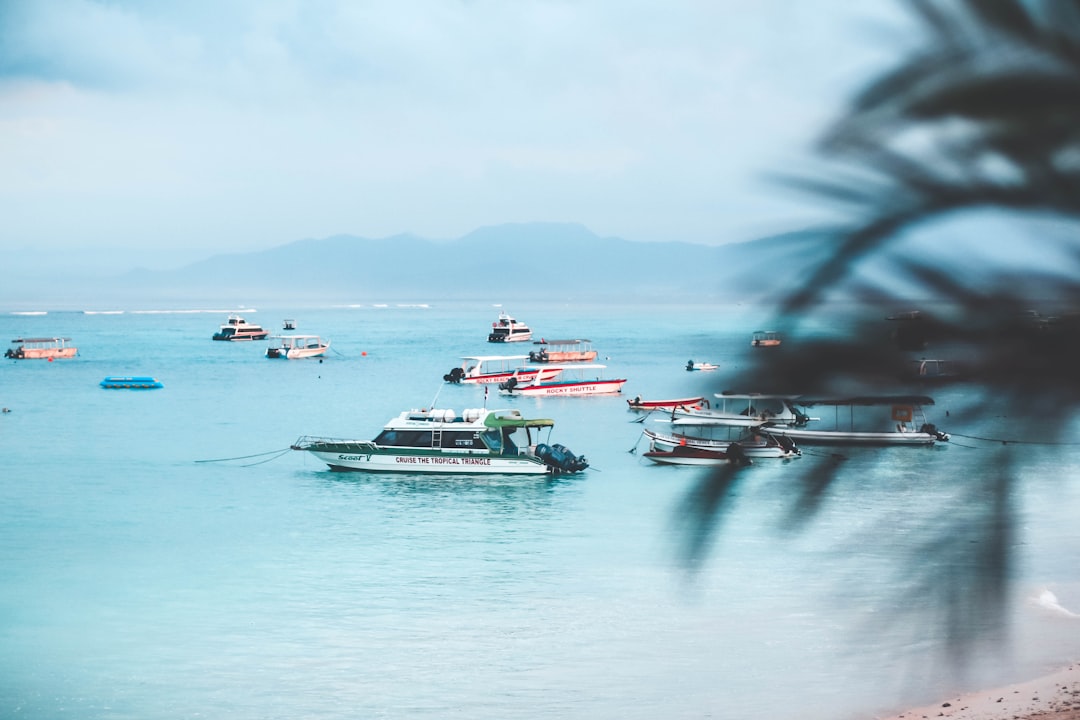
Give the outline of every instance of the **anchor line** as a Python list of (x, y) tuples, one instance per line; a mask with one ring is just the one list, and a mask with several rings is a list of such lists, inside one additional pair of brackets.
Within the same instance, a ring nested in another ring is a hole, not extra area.
[(1023, 445), (1067, 446), (1075, 446), (1080, 444), (1076, 442), (1063, 442), (1043, 441), (1021, 440), (998, 438), (992, 438), (955, 433), (950, 431), (950, 436), (1003, 444), (1004, 445), (1012, 444)]
[(212, 459), (194, 460), (197, 463), (222, 462), (247, 459), (277, 454), (279, 456), (293, 449), (290, 447), (283, 450), (280, 449), (256, 454), (225, 458)]

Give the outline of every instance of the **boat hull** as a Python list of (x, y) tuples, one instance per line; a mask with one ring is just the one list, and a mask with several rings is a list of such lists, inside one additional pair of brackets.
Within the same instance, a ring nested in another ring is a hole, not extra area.
[(500, 388), (500, 393), (507, 395), (546, 396), (577, 396), (582, 395), (619, 394), (627, 380), (623, 379), (614, 379), (612, 380), (599, 380), (579, 382), (553, 382), (507, 388)]
[(678, 408), (695, 409), (701, 409), (705, 401), (705, 397), (699, 396), (698, 397), (668, 400), (660, 400), (648, 401), (637, 398), (627, 400), (629, 409), (641, 411), (651, 411), (658, 410), (671, 411)]
[(692, 466), (714, 466), (730, 464), (733, 460), (724, 452), (714, 451), (683, 446), (679, 446), (669, 451), (648, 451), (642, 456), (657, 464)]
[(71, 347), (64, 348), (55, 348), (43, 349), (23, 348), (21, 352), (13, 353), (10, 357), (17, 359), (69, 359), (75, 357), (78, 349)]
[(797, 428), (775, 427), (762, 427), (760, 430), (771, 435), (787, 437), (801, 444), (812, 445), (884, 446), (929, 446), (935, 444), (939, 439), (938, 435), (922, 432), (867, 432), (812, 430)]
[(263, 331), (259, 332), (238, 334), (229, 334), (215, 333), (211, 338), (216, 341), (232, 341), (230, 342), (246, 341), (265, 340), (269, 335), (269, 331)]
[(531, 340), (532, 336), (532, 332), (526, 332), (522, 333), (517, 333), (509, 335), (491, 333), (488, 338), (488, 342), (493, 343), (502, 343), (523, 342)]
[[(734, 441), (724, 441), (682, 436), (674, 436), (664, 435), (647, 429), (643, 432), (650, 440), (650, 450), (665, 452), (669, 452), (681, 447), (687, 447), (716, 452), (726, 452)], [(744, 456), (754, 459), (781, 459), (797, 457), (802, 453), (795, 448), (787, 449), (774, 442), (758, 442), (739, 440), (738, 443)]]
[(530, 361), (540, 363), (581, 362), (592, 362), (596, 360), (598, 356), (598, 352), (594, 350), (586, 351), (530, 353)]
[(305, 449), (336, 471), (356, 471), (385, 473), (440, 474), (496, 474), (545, 475), (551, 472), (550, 468), (537, 458), (527, 456), (507, 457), (478, 453), (438, 453), (358, 446), (352, 448), (314, 445)]

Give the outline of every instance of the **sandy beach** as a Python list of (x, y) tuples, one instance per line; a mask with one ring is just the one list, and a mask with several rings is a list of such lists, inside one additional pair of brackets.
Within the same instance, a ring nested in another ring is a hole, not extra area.
[(931, 705), (908, 710), (881, 720), (921, 720), (925, 718), (949, 718), (953, 720), (1080, 720), (1080, 664), (1075, 664), (1054, 673), (1034, 680), (998, 688), (949, 697)]

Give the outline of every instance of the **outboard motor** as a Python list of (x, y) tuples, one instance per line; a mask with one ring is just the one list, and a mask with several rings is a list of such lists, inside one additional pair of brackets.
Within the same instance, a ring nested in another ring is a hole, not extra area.
[(518, 382), (516, 377), (512, 377), (507, 380), (503, 382), (498, 385), (499, 389), (512, 391), (517, 386)]
[(464, 370), (460, 367), (454, 367), (451, 371), (443, 376), (444, 381), (456, 384), (460, 384), (465, 375)]
[(541, 443), (536, 446), (536, 456), (552, 469), (553, 474), (581, 472), (589, 466), (585, 456), (575, 456), (571, 451), (561, 444), (548, 445)]
[(736, 465), (742, 466), (751, 465), (752, 461), (746, 454), (743, 448), (738, 442), (734, 442), (729, 445), (727, 452), (727, 455), (730, 462)]
[(801, 455), (801, 451), (796, 446), (795, 442), (789, 437), (785, 435), (772, 435), (782, 449), (787, 452)]
[(919, 432), (930, 434), (934, 435), (939, 441), (947, 442), (950, 438), (949, 434), (942, 431), (938, 431), (935, 425), (931, 423), (925, 423), (920, 427)]

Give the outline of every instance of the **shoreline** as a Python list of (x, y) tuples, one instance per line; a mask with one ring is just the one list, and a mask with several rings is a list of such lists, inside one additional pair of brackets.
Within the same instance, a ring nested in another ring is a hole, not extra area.
[(919, 720), (937, 718), (949, 718), (953, 720), (1080, 720), (1080, 663), (1073, 663), (1049, 675), (1027, 681), (996, 688), (949, 696), (936, 703), (911, 709), (892, 715), (877, 718), (877, 720)]

